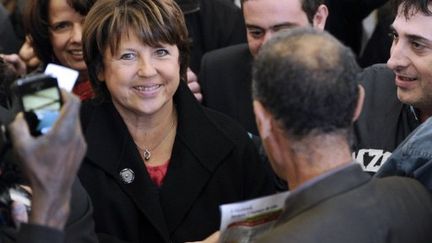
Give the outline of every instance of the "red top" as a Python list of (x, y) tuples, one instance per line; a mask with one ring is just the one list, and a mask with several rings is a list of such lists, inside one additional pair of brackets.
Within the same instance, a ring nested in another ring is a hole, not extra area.
[(146, 164), (146, 168), (149, 174), (152, 181), (159, 187), (162, 185), (164, 178), (167, 172), (167, 170), (169, 163), (169, 159), (167, 162), (161, 165), (157, 166), (150, 166)]
[(92, 89), (91, 84), (89, 80), (87, 80), (85, 81), (77, 82), (74, 86), (72, 92), (77, 95), (79, 96), (82, 101), (93, 98), (94, 97), (94, 93)]

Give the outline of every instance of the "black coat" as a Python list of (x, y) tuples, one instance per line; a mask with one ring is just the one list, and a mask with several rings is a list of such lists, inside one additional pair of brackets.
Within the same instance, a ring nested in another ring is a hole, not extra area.
[(203, 97), (203, 105), (221, 112), (235, 119), (249, 132), (258, 135), (252, 103), (251, 86), (251, 77), (253, 57), (251, 55), (247, 44), (240, 44), (209, 52), (203, 57), (201, 69), (199, 77), (199, 81), (201, 85)]
[(196, 73), (198, 73), (202, 56), (207, 52), (217, 49), (232, 45), (246, 42), (246, 28), (241, 10), (230, 1), (228, 0), (199, 0), (200, 7), (199, 11), (185, 14), (185, 19), (190, 38), (192, 41), (190, 67)]
[[(254, 146), (243, 129), (230, 119), (218, 113), (203, 108), (195, 99), (185, 84), (181, 83), (174, 97), (178, 116), (178, 126), (171, 159), (163, 185), (159, 188), (151, 181), (136, 147), (123, 121), (111, 102), (98, 105), (84, 104), (82, 113), (83, 125), (88, 145), (88, 152), (79, 175), (93, 202), (96, 230), (100, 237), (101, 242), (119, 242), (118, 239), (128, 242), (180, 242), (201, 240), (219, 229), (220, 219), (219, 205), (269, 194), (274, 192), (271, 179), (260, 161)], [(126, 185), (118, 174), (125, 167), (134, 171), (135, 177), (132, 183)]]
[(362, 22), (372, 11), (386, 3), (389, 0), (326, 0), (325, 3), (329, 10), (329, 15), (326, 22), (325, 29), (354, 51), (357, 55), (361, 52), (363, 33), (363, 27)]

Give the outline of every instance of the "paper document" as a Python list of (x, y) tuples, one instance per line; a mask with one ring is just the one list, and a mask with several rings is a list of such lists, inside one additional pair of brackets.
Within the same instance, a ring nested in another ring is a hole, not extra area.
[(227, 243), (253, 243), (257, 237), (270, 229), (283, 211), (286, 199), (290, 192), (284, 192), (251, 200), (235, 203), (221, 205), (220, 208), (222, 217), (221, 220), (220, 232), (221, 232), (220, 242)]
[(50, 75), (56, 78), (58, 83), (59, 87), (66, 90), (66, 91), (71, 92), (74, 86), (79, 74), (78, 71), (62, 66), (55, 64), (49, 63), (51, 64), (48, 64), (44, 72), (45, 74)]

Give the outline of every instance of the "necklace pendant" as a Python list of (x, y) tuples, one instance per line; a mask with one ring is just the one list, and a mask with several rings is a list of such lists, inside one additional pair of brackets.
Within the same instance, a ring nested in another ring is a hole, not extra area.
[(151, 156), (151, 152), (147, 149), (144, 149), (143, 155), (145, 160), (147, 161), (150, 160)]

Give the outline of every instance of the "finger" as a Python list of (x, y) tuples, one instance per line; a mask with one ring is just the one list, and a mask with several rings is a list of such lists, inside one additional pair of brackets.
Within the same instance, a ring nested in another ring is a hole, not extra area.
[(21, 147), (20, 145), (25, 143), (33, 139), (31, 135), (27, 124), (24, 118), (24, 116), (22, 112), (20, 112), (15, 118), (13, 122), (9, 125), (9, 130), (12, 142), (17, 147)]
[(193, 82), (197, 82), (197, 77), (195, 73), (189, 68), (187, 70), (187, 81), (188, 83)]
[(32, 47), (25, 43), (21, 48), (18, 54), (23, 60), (27, 61), (34, 57), (35, 56), (34, 51)]
[(21, 75), (27, 74), (26, 73), (26, 65), (24, 61), (16, 54), (10, 54), (8, 55), (1, 55), (4, 61), (12, 65), (17, 73)]
[(26, 208), (26, 206), (22, 203), (15, 201), (13, 201), (11, 207), (11, 215), (14, 223), (18, 226), (21, 224), (19, 223), (27, 223), (28, 221), (28, 214)]
[(63, 105), (60, 111), (60, 114), (57, 120), (52, 129), (56, 133), (68, 135), (73, 132), (74, 133), (79, 125), (79, 115), (80, 101), (78, 97), (68, 92), (61, 90), (62, 97), (63, 101)]
[(30, 67), (35, 67), (39, 65), (40, 63), (39, 59), (37, 57), (31, 44), (31, 41), (27, 38), (26, 37), (26, 41), (22, 46), (19, 51), (19, 55), (22, 60)]
[(201, 103), (203, 99), (203, 97), (201, 93), (194, 93), (195, 98)]
[(188, 83), (188, 86), (190, 90), (194, 93), (199, 93), (201, 91), (200, 86), (197, 82), (191, 82), (193, 83)]
[(6, 62), (11, 63), (15, 63), (18, 58), (18, 55), (16, 54), (1, 54), (1, 56)]
[(215, 243), (219, 241), (220, 235), (220, 231), (217, 231), (214, 233), (205, 240), (205, 241), (209, 243), (211, 242), (215, 242)]
[(32, 57), (27, 63), (28, 66), (30, 67), (34, 67), (38, 66), (41, 62), (40, 61), (37, 57)]
[(23, 60), (16, 54), (2, 54), (2, 58), (5, 59), (3, 60), (15, 66), (20, 64), (20, 63), (24, 64)]

